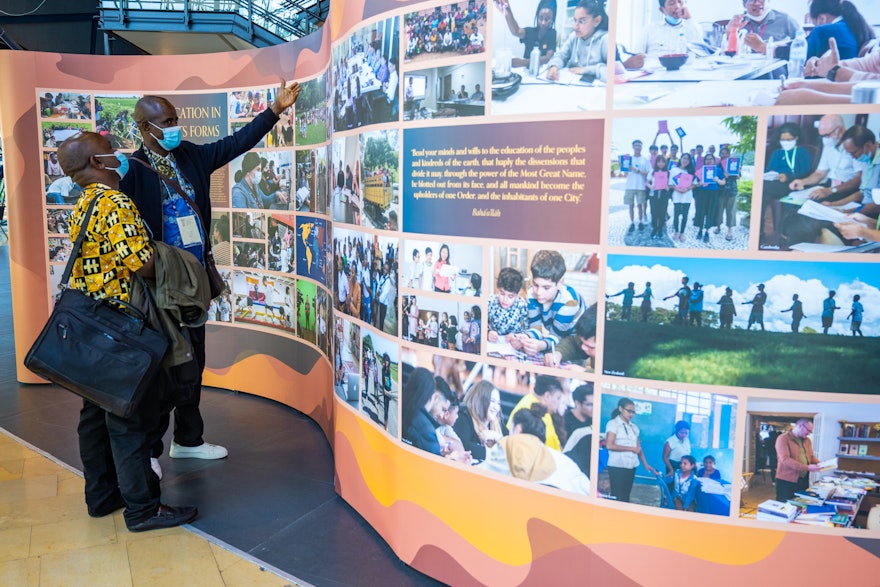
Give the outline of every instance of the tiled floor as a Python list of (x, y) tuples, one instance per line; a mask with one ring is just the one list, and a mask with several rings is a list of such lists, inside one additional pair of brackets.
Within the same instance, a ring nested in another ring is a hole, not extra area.
[(181, 585), (216, 586), (239, 585), (277, 587), (295, 585), (293, 581), (262, 569), (255, 563), (210, 542), (205, 538), (181, 528), (134, 534), (126, 530), (121, 510), (106, 518), (93, 519), (88, 516), (83, 501), (83, 477), (4, 434), (0, 434), (0, 585), (31, 587), (82, 585), (177, 587)]
[(214, 389), (204, 390), (201, 405), (206, 424), (206, 440), (228, 447), (230, 458), (217, 461), (160, 458), (163, 469), (162, 500), (171, 504), (196, 504), (201, 514), (188, 528), (128, 534), (119, 513), (105, 519), (88, 518), (83, 500), (79, 458), (76, 429), (81, 400), (69, 392), (50, 385), (21, 385), (16, 380), (8, 248), (0, 233), (0, 382), (0, 428), (69, 467), (62, 467), (0, 433), (0, 586), (136, 585), (215, 586), (312, 584), (319, 586), (415, 586), (439, 584), (401, 562), (376, 532), (334, 492), (333, 456), (325, 437), (314, 421), (296, 411), (264, 398)]

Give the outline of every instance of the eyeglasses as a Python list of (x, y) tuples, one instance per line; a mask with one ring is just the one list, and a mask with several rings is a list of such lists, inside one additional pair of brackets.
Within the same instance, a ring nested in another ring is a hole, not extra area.
[(631, 414), (633, 414), (635, 413), (635, 409), (631, 408), (621, 408), (622, 411), (625, 411)]

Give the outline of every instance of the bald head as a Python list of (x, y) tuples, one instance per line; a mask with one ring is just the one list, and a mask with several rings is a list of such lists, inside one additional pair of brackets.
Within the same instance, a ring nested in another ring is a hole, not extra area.
[(95, 155), (105, 155), (114, 153), (113, 147), (107, 138), (97, 133), (85, 131), (77, 134), (67, 139), (58, 148), (58, 160), (64, 173), (72, 178), (78, 185), (83, 186), (96, 181), (106, 181), (116, 173), (107, 174), (107, 170), (103, 163), (91, 158)]
[(174, 107), (165, 97), (151, 95), (147, 95), (138, 100), (135, 106), (133, 117), (135, 121), (139, 124), (145, 121), (161, 115), (165, 109), (170, 109), (174, 112)]
[(838, 140), (845, 130), (844, 122), (841, 116), (837, 114), (828, 114), (821, 117), (817, 129), (821, 137), (832, 136)]

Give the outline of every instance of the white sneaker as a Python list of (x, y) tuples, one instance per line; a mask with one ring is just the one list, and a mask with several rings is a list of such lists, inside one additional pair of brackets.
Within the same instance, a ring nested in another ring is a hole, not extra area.
[(173, 441), (168, 455), (172, 458), (192, 458), (210, 460), (225, 458), (228, 454), (227, 449), (221, 446), (210, 444), (205, 442), (201, 445), (193, 447), (182, 446)]
[(157, 458), (152, 458), (151, 456), (150, 461), (151, 468), (161, 481), (163, 475), (162, 468)]

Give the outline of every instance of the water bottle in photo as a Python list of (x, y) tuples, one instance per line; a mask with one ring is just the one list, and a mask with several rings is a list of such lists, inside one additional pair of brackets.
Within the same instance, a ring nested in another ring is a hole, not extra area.
[(807, 54), (807, 45), (804, 31), (799, 29), (794, 40), (792, 42), (790, 48), (788, 64), (788, 79), (804, 78), (804, 70)]

